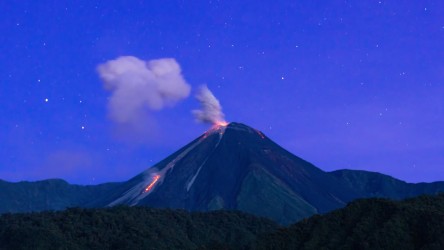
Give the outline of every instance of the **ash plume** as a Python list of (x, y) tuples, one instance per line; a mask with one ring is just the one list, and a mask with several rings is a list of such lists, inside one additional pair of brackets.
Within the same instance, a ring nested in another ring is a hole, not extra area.
[(104, 84), (105, 89), (111, 92), (111, 96), (108, 100), (108, 105), (109, 117), (114, 121), (118, 123), (139, 123), (141, 117), (146, 117), (150, 111), (157, 111), (167, 107), (173, 106), (179, 101), (188, 97), (191, 89), (190, 85), (186, 82), (181, 73), (180, 65), (172, 58), (167, 58), (145, 61), (133, 56), (122, 56), (114, 60), (110, 60), (97, 66), (97, 71)]
[(200, 102), (201, 108), (198, 110), (193, 110), (192, 112), (198, 122), (206, 123), (215, 124), (225, 123), (224, 116), (220, 103), (216, 97), (211, 92), (206, 85), (202, 85), (198, 90), (196, 95), (196, 99)]

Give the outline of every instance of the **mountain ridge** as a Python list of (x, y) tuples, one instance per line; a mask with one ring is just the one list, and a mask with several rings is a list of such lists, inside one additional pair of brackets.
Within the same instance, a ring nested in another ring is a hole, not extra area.
[(106, 194), (111, 189), (118, 185), (118, 183), (105, 183), (97, 185), (80, 185), (70, 184), (64, 180), (60, 179), (49, 179), (32, 182), (29, 181), (9, 182), (0, 179), (0, 200), (2, 201), (0, 204), (0, 213), (11, 212), (34, 212), (48, 210), (59, 210), (75, 206), (84, 205), (90, 202), (91, 197), (98, 197)]

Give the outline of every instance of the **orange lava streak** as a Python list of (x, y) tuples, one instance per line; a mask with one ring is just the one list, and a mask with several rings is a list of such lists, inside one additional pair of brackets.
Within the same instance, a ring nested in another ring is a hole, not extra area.
[(147, 192), (149, 192), (153, 187), (159, 179), (160, 177), (160, 175), (155, 175), (153, 181), (145, 188), (144, 193)]

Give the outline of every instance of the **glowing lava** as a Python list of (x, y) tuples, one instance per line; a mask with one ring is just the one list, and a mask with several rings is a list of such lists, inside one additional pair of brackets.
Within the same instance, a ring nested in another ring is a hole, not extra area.
[(211, 134), (217, 131), (219, 131), (220, 136), (221, 135), (224, 133), (225, 127), (227, 127), (229, 123), (223, 120), (222, 121), (218, 121), (213, 123), (212, 127), (204, 133), (202, 139), (204, 139), (208, 137)]
[(149, 192), (154, 186), (156, 184), (160, 177), (160, 175), (155, 175), (152, 182), (145, 188), (144, 193)]

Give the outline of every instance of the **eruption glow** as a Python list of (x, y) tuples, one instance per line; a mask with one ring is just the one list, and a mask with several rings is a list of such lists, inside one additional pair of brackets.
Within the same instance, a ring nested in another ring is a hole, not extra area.
[(224, 127), (228, 125), (228, 122), (224, 121), (217, 121), (214, 125), (218, 127), (223, 126)]
[(152, 189), (159, 179), (160, 177), (160, 175), (155, 175), (152, 182), (145, 188), (144, 193), (149, 192), (151, 189), (152, 191)]

